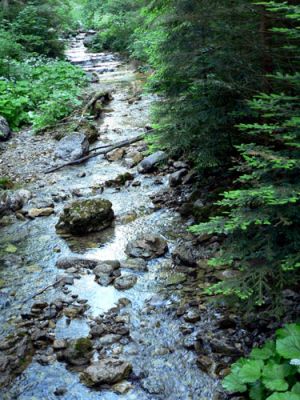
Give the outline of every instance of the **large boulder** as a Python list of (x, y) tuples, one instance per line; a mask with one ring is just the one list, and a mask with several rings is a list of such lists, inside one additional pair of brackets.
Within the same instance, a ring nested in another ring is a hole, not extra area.
[(89, 142), (86, 136), (82, 133), (73, 133), (73, 134), (63, 137), (59, 142), (55, 150), (54, 154), (56, 158), (62, 159), (68, 161), (73, 161), (78, 159), (84, 156), (88, 153), (89, 149)]
[(112, 203), (107, 200), (98, 198), (99, 199), (78, 200), (68, 204), (64, 208), (62, 213), (61, 213), (59, 221), (56, 227), (59, 230), (76, 235), (87, 234), (93, 232), (98, 232), (107, 228), (110, 227), (114, 219), (114, 213), (112, 209)]
[(152, 259), (164, 255), (168, 249), (167, 241), (158, 235), (146, 234), (141, 237), (131, 241), (127, 245), (126, 250), (126, 254), (132, 257), (137, 258)]
[(8, 123), (4, 117), (0, 116), (0, 142), (3, 141), (5, 141), (9, 139), (11, 135), (11, 131), (9, 126)]
[(125, 361), (120, 360), (112, 358), (107, 358), (94, 363), (85, 370), (83, 375), (83, 379), (88, 385), (93, 386), (98, 386), (106, 384), (113, 384), (121, 381), (129, 376), (132, 370), (131, 364)]
[(166, 160), (167, 158), (167, 154), (163, 151), (158, 151), (143, 159), (145, 160), (143, 160), (138, 166), (138, 171), (141, 173), (145, 173), (149, 172), (155, 168), (158, 164)]

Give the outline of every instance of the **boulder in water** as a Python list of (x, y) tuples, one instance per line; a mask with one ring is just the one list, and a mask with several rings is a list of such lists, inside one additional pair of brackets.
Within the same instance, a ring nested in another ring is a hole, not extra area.
[(132, 371), (132, 367), (130, 363), (122, 360), (111, 358), (107, 358), (94, 363), (85, 370), (83, 376), (83, 380), (90, 386), (99, 386), (105, 384), (112, 384), (117, 383), (128, 377)]
[(83, 157), (88, 153), (89, 147), (89, 142), (86, 136), (82, 133), (74, 133), (64, 137), (60, 140), (54, 153), (56, 158), (62, 159), (68, 161), (73, 161)]
[(137, 277), (133, 275), (123, 275), (125, 276), (121, 276), (114, 280), (114, 287), (119, 290), (126, 290), (131, 288), (135, 285), (137, 281)]
[(126, 254), (132, 257), (137, 258), (152, 259), (164, 255), (168, 249), (167, 241), (158, 235), (146, 234), (141, 237), (128, 243), (126, 249)]
[(56, 227), (59, 230), (76, 235), (87, 234), (93, 232), (98, 232), (107, 228), (110, 227), (114, 219), (114, 213), (112, 209), (112, 203), (107, 200), (98, 198), (96, 199), (78, 200), (68, 204), (64, 208), (62, 213), (61, 213), (59, 221)]
[(166, 160), (167, 158), (167, 154), (163, 151), (158, 151), (143, 159), (145, 160), (143, 160), (138, 166), (138, 171), (141, 173), (145, 173), (150, 172), (160, 163)]

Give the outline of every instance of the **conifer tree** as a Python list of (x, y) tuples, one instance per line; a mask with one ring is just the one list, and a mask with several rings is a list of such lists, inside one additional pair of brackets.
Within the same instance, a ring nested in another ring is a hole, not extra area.
[(192, 232), (225, 234), (226, 238), (221, 254), (210, 263), (214, 265), (230, 265), (239, 271), (238, 277), (217, 284), (209, 290), (215, 293), (222, 293), (228, 295), (235, 295), (253, 305), (268, 304), (273, 307), (279, 306), (282, 290), (287, 287), (297, 287), (300, 279), (300, 256), (299, 251), (300, 239), (299, 222), (300, 184), (299, 180), (300, 154), (299, 138), (300, 134), (300, 76), (299, 71), (300, 7), (289, 2), (280, 2), (268, 1), (260, 3), (272, 24), (269, 33), (276, 56), (272, 75), (265, 76), (272, 88), (269, 92), (259, 94), (249, 101), (249, 105), (256, 117), (253, 122), (240, 124), (239, 128), (244, 138), (244, 143), (237, 147), (242, 157), (242, 162), (235, 168), (240, 174), (238, 181), (239, 188), (225, 193), (223, 200), (217, 203), (226, 210), (222, 215), (213, 218), (208, 222), (192, 228)]

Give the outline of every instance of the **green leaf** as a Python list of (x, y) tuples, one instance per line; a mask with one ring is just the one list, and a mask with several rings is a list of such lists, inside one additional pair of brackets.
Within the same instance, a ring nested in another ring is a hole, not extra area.
[(273, 362), (269, 362), (264, 368), (262, 373), (263, 379), (263, 383), (269, 390), (276, 391), (286, 391), (289, 387), (287, 382), (286, 382), (284, 378), (289, 374), (289, 369), (286, 369), (286, 366), (282, 364), (277, 364)]
[(251, 360), (251, 359), (246, 361), (245, 365), (241, 367), (241, 368), (238, 375), (243, 383), (252, 383), (258, 380), (261, 376), (261, 374), (264, 364), (262, 360)]
[(276, 344), (276, 349), (279, 354), (283, 357), (287, 359), (299, 359), (300, 357), (300, 334), (296, 336), (290, 336), (283, 339), (277, 339)]
[(251, 351), (250, 356), (251, 358), (259, 360), (266, 360), (270, 358), (274, 355), (276, 349), (275, 348), (275, 343), (270, 341), (265, 344), (263, 348), (259, 349), (260, 348), (255, 348)]
[(300, 395), (300, 382), (298, 382), (293, 386), (292, 391), (292, 392)]
[(264, 387), (261, 382), (257, 382), (250, 386), (249, 395), (251, 400), (264, 400), (265, 398), (265, 392)]
[(233, 373), (231, 373), (231, 374), (224, 378), (224, 379), (222, 383), (224, 389), (230, 393), (234, 393), (238, 392), (242, 393), (247, 391), (247, 386), (241, 382), (241, 380), (237, 374)]
[(279, 392), (274, 393), (265, 400), (300, 400), (300, 395), (295, 393), (293, 393), (289, 391), (290, 392), (281, 393), (277, 393)]

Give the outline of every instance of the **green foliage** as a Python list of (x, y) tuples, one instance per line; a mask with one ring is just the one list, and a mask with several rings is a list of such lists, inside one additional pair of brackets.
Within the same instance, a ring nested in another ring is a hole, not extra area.
[(28, 123), (33, 124), (34, 129), (39, 129), (48, 125), (52, 125), (58, 120), (64, 117), (80, 104), (78, 97), (81, 89), (86, 82), (85, 76), (81, 69), (77, 68), (66, 62), (62, 61), (48, 61), (44, 59), (39, 60), (35, 59), (16, 65), (16, 70), (23, 69), (23, 73), (19, 72), (18, 80), (8, 79), (4, 79), (0, 80), (0, 115), (3, 115), (8, 121), (12, 128), (18, 128), (24, 124)]
[(139, 10), (140, 9), (139, 5), (140, 1), (130, 0), (106, 0), (102, 1), (96, 0), (89, 0), (86, 5), (86, 12), (89, 26), (99, 31), (99, 32), (93, 43), (93, 48), (96, 50), (105, 50), (110, 49), (115, 51), (126, 52), (131, 42), (131, 37), (135, 30), (139, 25), (140, 21)]
[[(299, 229), (300, 217), (299, 212), (300, 194), (299, 175), (300, 159), (299, 149), (300, 121), (299, 115), (300, 101), (300, 76), (297, 71), (298, 63), (294, 53), (290, 56), (290, 46), (298, 43), (300, 16), (299, 7), (291, 5), (268, 2), (263, 4), (272, 12), (285, 11), (277, 16), (276, 23), (282, 27), (286, 24), (289, 28), (283, 33), (283, 37), (277, 38), (278, 30), (270, 28), (273, 33), (275, 43), (279, 42), (279, 49), (282, 53), (282, 62), (279, 70), (268, 76), (269, 83), (272, 87), (272, 92), (260, 94), (247, 103), (257, 118), (248, 123), (243, 123), (238, 126), (243, 137), (244, 143), (236, 147), (242, 158), (241, 163), (234, 168), (240, 176), (234, 189), (224, 193), (223, 198), (217, 204), (224, 210), (222, 215), (214, 217), (208, 222), (191, 228), (194, 233), (217, 233), (226, 235), (226, 239), (220, 255), (210, 262), (214, 265), (226, 265), (239, 270), (237, 277), (217, 284), (208, 290), (212, 293), (234, 295), (245, 301), (251, 306), (267, 304), (274, 308), (281, 306), (280, 296), (283, 288), (296, 286), (300, 280)], [(284, 41), (287, 31), (289, 37)], [(293, 25), (289, 20), (292, 15)]]
[(223, 387), (230, 393), (248, 393), (250, 400), (279, 400), (283, 399), (300, 400), (300, 394), (300, 324), (290, 324), (277, 331), (276, 336), (276, 340), (268, 342), (261, 348), (257, 348), (253, 349), (248, 358), (242, 358), (232, 365), (231, 372), (223, 381)]
[(10, 189), (13, 187), (13, 184), (10, 179), (6, 177), (1, 177), (0, 175), (0, 189), (5, 189), (3, 190)]

